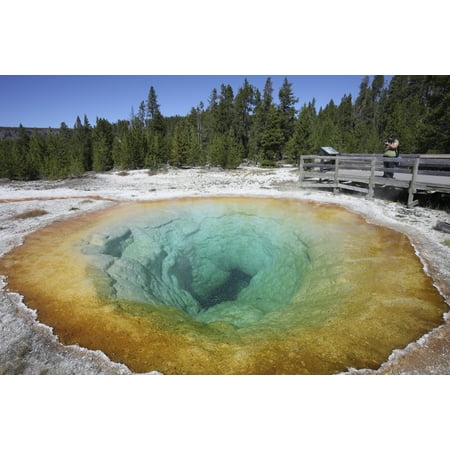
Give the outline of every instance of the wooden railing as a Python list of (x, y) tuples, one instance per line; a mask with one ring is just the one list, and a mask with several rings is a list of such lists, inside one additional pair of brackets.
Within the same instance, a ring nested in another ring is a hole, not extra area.
[[(387, 158), (380, 154), (342, 154), (338, 156), (306, 155), (301, 156), (299, 167), (299, 184), (301, 188), (314, 187), (332, 187), (334, 192), (343, 189), (366, 193), (368, 198), (373, 198), (375, 186), (391, 186), (408, 190), (408, 198), (407, 202), (408, 208), (417, 204), (413, 197), (418, 192), (427, 192), (434, 191), (450, 193), (450, 155), (428, 155), (406, 154), (401, 155), (397, 158)], [(384, 167), (385, 162), (395, 163), (395, 167), (391, 168)], [(383, 177), (383, 175), (393, 175), (393, 178)]]

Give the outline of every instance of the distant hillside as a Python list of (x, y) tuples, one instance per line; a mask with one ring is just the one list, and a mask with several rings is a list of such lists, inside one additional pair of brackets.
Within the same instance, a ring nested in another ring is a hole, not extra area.
[[(0, 127), (0, 140), (5, 140), (17, 138), (19, 135), (19, 127)], [(42, 128), (24, 128), (25, 132), (28, 136), (32, 136), (35, 129), (40, 135), (44, 136), (48, 135), (50, 130), (53, 132), (58, 132), (58, 129)]]

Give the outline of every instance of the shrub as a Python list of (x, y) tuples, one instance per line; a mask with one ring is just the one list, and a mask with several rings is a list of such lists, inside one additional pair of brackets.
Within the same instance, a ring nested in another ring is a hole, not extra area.
[(276, 162), (269, 160), (262, 160), (260, 164), (262, 168), (263, 167), (272, 168), (277, 167), (277, 166)]

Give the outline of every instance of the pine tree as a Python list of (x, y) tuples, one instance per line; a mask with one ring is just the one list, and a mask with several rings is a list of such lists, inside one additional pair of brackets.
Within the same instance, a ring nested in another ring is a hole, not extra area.
[(298, 117), (295, 122), (295, 127), (292, 135), (287, 144), (287, 150), (288, 156), (298, 164), (300, 160), (300, 155), (311, 154), (315, 153), (314, 134), (313, 136), (314, 124), (314, 106), (310, 102), (307, 106), (305, 103), (301, 109)]
[(48, 130), (46, 141), (46, 147), (47, 153), (44, 162), (44, 172), (47, 177), (54, 179), (64, 177), (68, 175), (68, 164), (67, 154), (63, 146), (63, 142), (59, 133), (51, 129)]
[(263, 91), (262, 106), (265, 111), (267, 115), (271, 107), (273, 103), (273, 87), (271, 77), (268, 77), (266, 80)]
[(206, 163), (206, 156), (204, 150), (203, 121), (203, 105), (202, 103), (196, 108), (191, 108), (191, 112), (187, 117), (187, 132), (189, 144), (187, 160), (188, 164), (193, 165), (200, 165)]
[(373, 129), (375, 126), (375, 112), (372, 92), (370, 86), (370, 80), (368, 76), (363, 78), (360, 87), (359, 94), (356, 100), (354, 109), (355, 113), (355, 138), (359, 147), (358, 152), (365, 153), (376, 153), (379, 149), (379, 142), (374, 142), (373, 137)]
[(211, 92), (211, 93), (208, 99), (208, 105), (205, 112), (203, 116), (204, 134), (204, 143), (207, 155), (209, 154), (208, 146), (210, 147), (213, 138), (216, 132), (215, 127), (217, 120), (218, 94), (215, 87)]
[(222, 166), (223, 162), (223, 157), (225, 150), (224, 135), (215, 133), (208, 141), (206, 151), (207, 155), (207, 159), (206, 163), (209, 165), (218, 166)]
[(296, 110), (294, 105), (298, 102), (298, 98), (294, 96), (291, 83), (289, 83), (287, 78), (284, 78), (283, 84), (279, 91), (279, 100), (280, 102), (278, 108), (280, 112), (282, 118), (282, 122), (281, 124), (284, 137), (284, 142), (288, 141), (292, 135), (294, 131), (294, 126)]
[(145, 126), (146, 112), (145, 103), (146, 102), (142, 101), (139, 106), (137, 118), (139, 119), (143, 126)]
[(32, 170), (29, 164), (29, 143), (30, 139), (21, 123), (18, 132), (19, 136), (13, 140), (12, 151), (12, 157), (10, 166), (11, 170), (11, 177), (16, 179), (27, 180), (32, 178)]
[(450, 153), (450, 76), (446, 75), (432, 75), (424, 77), (424, 104), (426, 108), (426, 112), (423, 122), (419, 128), (418, 143), (421, 152)]
[(402, 152), (411, 153), (416, 153), (421, 151), (418, 143), (426, 110), (424, 94), (426, 90), (424, 85), (425, 79), (423, 76), (394, 76), (389, 86), (388, 95), (386, 99), (385, 114), (385, 134), (393, 134), (399, 139)]
[(337, 110), (337, 124), (340, 132), (341, 140), (337, 147), (338, 150), (342, 153), (354, 153), (358, 151), (358, 145), (355, 136), (355, 126), (353, 112), (352, 96), (349, 94), (343, 96)]
[[(252, 126), (250, 131), (249, 146), (249, 157), (257, 163), (262, 161), (266, 158), (263, 143), (263, 138), (266, 131), (266, 127), (270, 110), (274, 107), (273, 102), (273, 89), (271, 77), (268, 77), (265, 82), (263, 94), (257, 89), (255, 89), (254, 100), (254, 107), (252, 119)], [(267, 139), (265, 143), (267, 149)]]
[(42, 135), (35, 129), (30, 139), (29, 146), (29, 162), (35, 172), (35, 178), (43, 177), (45, 175), (44, 166), (44, 162), (45, 156), (47, 152), (46, 146), (46, 142)]
[(147, 118), (150, 122), (151, 121), (155, 118), (157, 114), (160, 114), (160, 106), (157, 101), (157, 97), (155, 89), (153, 86), (151, 86), (148, 94), (147, 101)]
[(59, 130), (59, 134), (64, 147), (68, 147), (69, 142), (71, 138), (72, 132), (69, 128), (65, 122), (61, 122)]
[(217, 110), (216, 121), (214, 128), (216, 132), (224, 134), (228, 133), (232, 127), (234, 115), (234, 96), (232, 88), (230, 85), (224, 85), (222, 84), (219, 98), (219, 102), (217, 106)]
[(262, 153), (261, 141), (264, 128), (265, 120), (260, 90), (255, 89), (254, 98), (254, 106), (250, 130), (249, 135), (249, 145), (248, 143), (249, 152), (248, 157), (256, 163), (258, 163), (262, 157), (261, 153)]
[(314, 137), (317, 147), (326, 146), (331, 146), (339, 150), (339, 146), (342, 141), (340, 130), (338, 124), (338, 109), (333, 100), (330, 101), (325, 108), (320, 110), (316, 120)]
[(241, 163), (241, 157), (242, 147), (237, 141), (234, 131), (231, 128), (227, 133), (221, 134), (215, 134), (209, 143), (207, 149), (207, 155), (208, 163), (226, 169), (236, 168)]
[(81, 173), (84, 171), (92, 170), (92, 135), (91, 137), (92, 130), (86, 115), (84, 118), (84, 125), (81, 121), (80, 117), (78, 115), (72, 131), (70, 146), (71, 161), (70, 163), (72, 168), (71, 173)]
[(0, 140), (0, 178), (4, 178), (13, 179), (13, 169), (12, 165), (13, 159), (13, 140)]
[(127, 137), (129, 132), (129, 128), (130, 124), (128, 120), (118, 120), (116, 128), (117, 128), (116, 133), (113, 139), (112, 155), (113, 161), (113, 166), (119, 169), (123, 169), (127, 168), (128, 160), (126, 156), (128, 152), (127, 147)]
[(270, 162), (272, 163), (277, 160), (281, 159), (284, 142), (285, 138), (284, 137), (282, 126), (283, 119), (278, 109), (272, 104), (269, 109), (263, 134), (261, 140), (261, 145), (263, 153), (263, 158), (267, 163)]
[(82, 130), (82, 137), (83, 147), (84, 155), (83, 153), (84, 165), (87, 170), (92, 170), (92, 128), (86, 115), (84, 115)]
[(174, 166), (179, 167), (188, 162), (189, 146), (190, 145), (188, 129), (185, 122), (180, 122), (175, 129), (170, 155), (170, 164)]
[(382, 75), (375, 75), (372, 82), (371, 87), (372, 102), (379, 102), (381, 96), (384, 89), (384, 83), (385, 85), (384, 76)]
[(112, 125), (105, 119), (97, 118), (96, 125), (93, 131), (93, 171), (106, 171), (113, 168), (113, 159), (112, 154), (113, 140)]
[(123, 159), (125, 160), (127, 169), (138, 169), (143, 167), (145, 158), (147, 151), (147, 141), (144, 128), (142, 124), (138, 118), (135, 118), (126, 136), (126, 152)]
[(170, 159), (170, 151), (167, 147), (166, 142), (166, 128), (164, 118), (160, 111), (160, 106), (158, 103), (155, 88), (151, 85), (147, 100), (147, 129), (145, 137), (145, 143), (142, 141), (143, 149), (143, 159), (145, 166), (153, 169), (158, 167), (161, 163), (166, 162)]
[(222, 165), (223, 169), (233, 169), (238, 167), (242, 160), (241, 155), (243, 151), (242, 144), (238, 140), (235, 135), (234, 131), (231, 129), (225, 136), (225, 156)]
[(248, 158), (251, 123), (251, 114), (253, 110), (254, 102), (254, 89), (248, 82), (246, 78), (243, 85), (239, 90), (234, 101), (234, 130), (239, 142), (243, 149), (243, 153), (242, 157)]

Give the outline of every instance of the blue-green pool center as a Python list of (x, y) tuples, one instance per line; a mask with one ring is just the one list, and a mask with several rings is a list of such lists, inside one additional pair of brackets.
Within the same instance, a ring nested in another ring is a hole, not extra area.
[(311, 265), (308, 246), (295, 226), (276, 217), (261, 217), (251, 212), (232, 210), (218, 214), (215, 208), (190, 208), (182, 211), (182, 216), (161, 221), (151, 217), (140, 217), (109, 233), (94, 236), (95, 246), (91, 243), (84, 247), (83, 252), (90, 255), (92, 266), (98, 269), (97, 277), (99, 288), (105, 296), (112, 299), (142, 302), (148, 304), (178, 307), (195, 319), (202, 322), (224, 321), (240, 327), (248, 326), (260, 320), (265, 314), (277, 310), (290, 301)]

